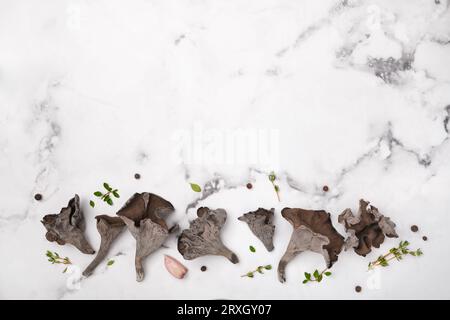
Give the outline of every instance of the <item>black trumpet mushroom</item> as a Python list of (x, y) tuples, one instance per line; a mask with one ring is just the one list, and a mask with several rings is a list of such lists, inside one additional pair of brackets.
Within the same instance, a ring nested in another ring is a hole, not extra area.
[(359, 205), (358, 215), (354, 216), (351, 209), (346, 209), (339, 215), (338, 220), (339, 223), (343, 224), (349, 236), (346, 240), (345, 245), (345, 249), (353, 248), (358, 255), (365, 256), (370, 253), (372, 247), (379, 248), (384, 241), (385, 237), (398, 237), (395, 228), (396, 225), (387, 217), (381, 214), (377, 208), (369, 204), (369, 202), (361, 199)]
[(237, 219), (247, 223), (250, 229), (255, 236), (259, 238), (269, 252), (274, 249), (273, 240), (275, 225), (273, 224), (274, 214), (274, 209), (268, 210), (260, 208), (258, 210), (251, 212), (246, 213)]
[(278, 278), (280, 282), (286, 282), (285, 269), (287, 264), (296, 256), (300, 253), (306, 251), (310, 251), (318, 253), (324, 257), (327, 267), (330, 268), (336, 262), (344, 244), (344, 239), (336, 230), (333, 226), (328, 212), (321, 210), (308, 210), (297, 208), (284, 208), (281, 215), (293, 225), (293, 232), (286, 251), (280, 261), (278, 267)]
[(97, 254), (95, 258), (83, 272), (83, 275), (87, 277), (91, 275), (97, 266), (104, 260), (108, 253), (109, 249), (114, 241), (120, 233), (124, 230), (125, 224), (120, 217), (113, 217), (105, 215), (100, 215), (95, 217), (97, 221), (97, 229), (101, 237), (100, 247)]
[(83, 253), (90, 254), (94, 254), (95, 252), (84, 236), (85, 224), (83, 214), (80, 208), (80, 199), (78, 195), (76, 195), (68, 202), (68, 206), (61, 209), (59, 214), (49, 214), (44, 216), (41, 222), (47, 230), (46, 239), (51, 242), (56, 242), (60, 245), (63, 245), (67, 243), (71, 244)]
[(143, 259), (161, 247), (169, 235), (169, 229), (164, 218), (175, 210), (172, 204), (168, 201), (157, 195), (146, 192), (142, 193), (135, 193), (117, 213), (126, 225), (128, 229), (136, 240), (136, 252), (135, 257), (136, 279), (139, 282), (143, 280), (145, 275), (143, 264)]
[(198, 218), (190, 222), (190, 228), (183, 230), (178, 240), (178, 250), (186, 260), (190, 260), (207, 255), (213, 255), (224, 256), (230, 261), (235, 264), (239, 262), (239, 260), (235, 253), (234, 253), (223, 244), (220, 238), (220, 231), (226, 220), (227, 214), (224, 209), (220, 209), (212, 210), (206, 207), (200, 207), (197, 211)]

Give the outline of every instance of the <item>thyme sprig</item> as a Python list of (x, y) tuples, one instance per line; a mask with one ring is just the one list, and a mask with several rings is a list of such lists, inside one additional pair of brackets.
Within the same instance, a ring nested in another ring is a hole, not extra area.
[(60, 257), (58, 253), (56, 252), (52, 252), (48, 250), (47, 249), (46, 256), (48, 257), (48, 261), (52, 263), (53, 264), (72, 264), (72, 263), (68, 257), (63, 257), (65, 258)]
[[(117, 198), (121, 198), (118, 192), (118, 189), (113, 189), (107, 182), (103, 183), (103, 186), (106, 191), (97, 191), (93, 193), (93, 195), (99, 198), (103, 201), (107, 203), (108, 205), (112, 206), (114, 203), (112, 199), (113, 197)], [(92, 200), (90, 200), (90, 205), (93, 209), (95, 206), (95, 202)]]
[(405, 255), (417, 256), (421, 256), (423, 253), (420, 248), (415, 250), (410, 250), (408, 247), (410, 242), (406, 241), (400, 241), (399, 246), (397, 247), (391, 248), (387, 254), (379, 256), (377, 260), (369, 263), (368, 269), (371, 270), (378, 266), (386, 267), (389, 266), (389, 261), (395, 259), (398, 261), (402, 260)]
[(272, 268), (272, 266), (270, 265), (267, 265), (263, 266), (258, 266), (255, 271), (250, 271), (240, 277), (246, 277), (253, 278), (256, 272), (257, 273), (264, 274), (263, 270), (271, 270)]
[(326, 269), (320, 272), (316, 269), (312, 274), (307, 272), (304, 273), (305, 278), (302, 283), (305, 284), (309, 282), (321, 282), (324, 278), (324, 276), (328, 277), (332, 275), (332, 273)]
[(268, 177), (272, 184), (276, 193), (279, 203), (281, 201), (279, 192), (280, 190), (279, 186), (276, 183), (275, 185), (276, 176), (274, 172), (271, 172)]
[[(56, 252), (52, 252), (49, 250), (47, 250), (46, 255), (48, 259), (48, 261), (52, 263), (53, 264), (62, 264), (67, 265), (72, 264), (72, 263), (68, 257), (63, 257), (65, 258), (60, 257), (58, 253)], [(61, 272), (64, 273), (67, 271), (67, 267)]]

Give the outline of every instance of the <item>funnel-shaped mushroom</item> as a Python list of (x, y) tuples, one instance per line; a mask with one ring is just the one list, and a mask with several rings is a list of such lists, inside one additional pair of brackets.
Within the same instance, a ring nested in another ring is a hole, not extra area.
[(143, 259), (161, 247), (169, 235), (169, 230), (164, 219), (168, 214), (174, 211), (173, 205), (166, 200), (154, 194), (145, 192), (143, 193), (135, 193), (117, 213), (127, 226), (128, 229), (136, 240), (136, 253), (135, 257), (136, 281), (142, 281), (144, 277)]
[(351, 209), (346, 209), (338, 216), (338, 222), (344, 224), (346, 230), (349, 234), (349, 236), (346, 240), (345, 245), (346, 249), (353, 248), (358, 255), (364, 256), (371, 252), (371, 247), (379, 248), (384, 241), (385, 237), (398, 237), (398, 236), (395, 230), (395, 224), (387, 217), (379, 213), (378, 209), (361, 198), (359, 205), (358, 216), (354, 216)]
[(108, 253), (110, 247), (116, 237), (121, 233), (125, 226), (125, 224), (120, 217), (113, 217), (105, 215), (100, 215), (95, 217), (97, 221), (97, 229), (101, 237), (100, 247), (97, 254), (95, 258), (84, 271), (83, 275), (87, 277), (90, 276), (95, 269), (104, 259)]
[(333, 226), (330, 218), (330, 214), (322, 210), (308, 210), (297, 208), (284, 208), (281, 215), (290, 222), (294, 229), (287, 249), (280, 261), (278, 267), (278, 277), (280, 282), (285, 282), (285, 269), (287, 264), (296, 256), (300, 253), (306, 251), (312, 251), (320, 254), (324, 257), (327, 267), (329, 269), (338, 258), (338, 254), (341, 252), (344, 242), (343, 237), (337, 232)]
[(44, 216), (41, 222), (45, 227), (47, 231), (46, 235), (46, 239), (51, 242), (56, 241), (58, 244), (63, 245), (67, 243), (72, 244), (82, 252), (88, 254), (94, 254), (95, 252), (85, 238), (83, 233), (85, 229), (85, 224), (83, 214), (80, 208), (80, 200), (78, 195), (75, 195), (69, 202), (67, 207), (62, 208), (59, 214), (49, 214)]
[(189, 229), (183, 230), (178, 240), (178, 250), (186, 260), (191, 260), (204, 255), (216, 255), (223, 256), (230, 260), (234, 264), (240, 262), (237, 256), (223, 244), (220, 238), (220, 231), (226, 220), (227, 212), (223, 209), (210, 210), (208, 207), (202, 207), (197, 210), (197, 218), (191, 222)]
[(268, 210), (260, 208), (258, 210), (251, 212), (246, 213), (237, 219), (246, 222), (253, 234), (259, 238), (269, 252), (274, 249), (273, 238), (275, 227), (273, 223), (274, 215), (274, 209)]

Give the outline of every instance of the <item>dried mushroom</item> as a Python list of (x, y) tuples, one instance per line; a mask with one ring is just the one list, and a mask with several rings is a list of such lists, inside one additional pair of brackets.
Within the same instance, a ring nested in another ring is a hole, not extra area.
[(127, 226), (128, 229), (136, 240), (136, 254), (135, 258), (136, 278), (137, 281), (142, 281), (144, 277), (143, 259), (161, 247), (169, 235), (169, 230), (165, 221), (166, 216), (174, 211), (173, 205), (169, 202), (161, 197), (151, 193), (143, 192), (145, 193), (135, 193), (117, 213)]
[(46, 235), (46, 239), (51, 242), (54, 241), (61, 245), (68, 243), (73, 245), (82, 252), (88, 254), (94, 254), (95, 252), (84, 236), (85, 224), (83, 214), (80, 208), (80, 199), (78, 195), (75, 195), (74, 198), (70, 199), (68, 206), (61, 209), (59, 214), (49, 214), (44, 216), (41, 222), (45, 227), (47, 231)]
[(100, 234), (101, 238), (100, 248), (99, 249), (96, 257), (83, 272), (84, 277), (90, 276), (95, 269), (105, 258), (108, 253), (110, 247), (117, 236), (124, 230), (125, 224), (120, 217), (113, 217), (105, 215), (100, 215), (95, 217), (97, 221), (97, 229)]
[(201, 256), (210, 255), (217, 255), (225, 257), (235, 264), (239, 262), (239, 260), (237, 256), (223, 244), (220, 238), (220, 231), (226, 220), (227, 212), (223, 209), (212, 210), (206, 207), (200, 207), (197, 211), (198, 218), (190, 222), (190, 228), (183, 230), (178, 240), (178, 250), (186, 260), (191, 260)]
[(378, 209), (361, 198), (359, 205), (358, 216), (354, 216), (351, 209), (346, 209), (338, 216), (338, 221), (344, 225), (346, 230), (350, 236), (346, 239), (345, 246), (346, 249), (353, 248), (358, 255), (364, 256), (371, 252), (371, 247), (379, 248), (384, 241), (385, 237), (398, 237), (398, 236), (395, 230), (395, 224), (387, 217), (379, 213)]
[(284, 208), (281, 215), (293, 225), (293, 232), (286, 251), (280, 261), (278, 267), (278, 277), (280, 282), (285, 282), (285, 269), (288, 263), (296, 256), (300, 253), (306, 251), (312, 251), (321, 254), (324, 258), (328, 269), (336, 262), (344, 244), (344, 239), (336, 230), (333, 226), (330, 218), (330, 214), (322, 210), (308, 210), (297, 208)]
[(274, 215), (274, 209), (268, 210), (262, 208), (258, 208), (258, 210), (251, 212), (246, 213), (237, 219), (246, 222), (254, 235), (260, 239), (266, 248), (269, 252), (274, 249), (273, 238), (275, 227), (273, 223)]

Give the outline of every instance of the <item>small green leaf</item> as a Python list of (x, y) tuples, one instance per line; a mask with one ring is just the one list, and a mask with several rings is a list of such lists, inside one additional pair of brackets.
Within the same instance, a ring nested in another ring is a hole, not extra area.
[(302, 283), (305, 284), (309, 281), (306, 279), (305, 280), (304, 279)]
[(320, 275), (318, 270), (316, 269), (313, 274), (316, 279), (318, 279), (319, 275)]
[(96, 207), (95, 206), (95, 202), (91, 200), (90, 201), (89, 203), (92, 208)]
[(105, 201), (111, 206), (113, 205), (113, 200), (112, 199), (108, 197), (109, 198)]
[(190, 183), (191, 189), (195, 192), (200, 192), (202, 191), (201, 187), (197, 184), (193, 183)]
[(332, 274), (332, 273), (328, 271), (324, 273), (326, 276), (331, 276)]
[(266, 265), (264, 268), (267, 270), (271, 270), (272, 268), (272, 266), (270, 265)]
[(67, 266), (63, 271), (62, 273), (66, 273), (67, 269)]
[(93, 193), (95, 196), (99, 197), (103, 196), (102, 192), (98, 191), (97, 191)]
[(109, 184), (105, 182), (106, 183), (103, 183), (104, 188), (108, 191), (110, 191), (108, 192), (112, 191), (112, 189), (109, 185)]
[(318, 278), (317, 276), (317, 281), (320, 282), (321, 282), (321, 281), (323, 278), (322, 274), (319, 274)]
[(261, 274), (265, 273), (263, 272), (263, 268), (264, 267), (260, 266), (257, 268), (257, 272)]
[(255, 277), (254, 276), (252, 272), (248, 272), (247, 275), (247, 277), (251, 278)]
[(306, 279), (309, 280), (311, 280), (311, 274), (306, 272), (304, 274)]
[(279, 192), (280, 189), (278, 185), (275, 185), (274, 188), (276, 192)]
[(115, 196), (113, 197), (120, 198), (120, 195), (119, 194), (116, 190), (111, 193)]
[(271, 173), (269, 176), (269, 180), (273, 182), (274, 181), (276, 180), (276, 177), (274, 173)]
[(115, 261), (114, 260), (110, 260), (107, 262), (107, 266), (109, 266), (113, 265)]
[(256, 253), (256, 251), (255, 247), (254, 247), (250, 245), (249, 248), (250, 251), (254, 253), (255, 251)]

